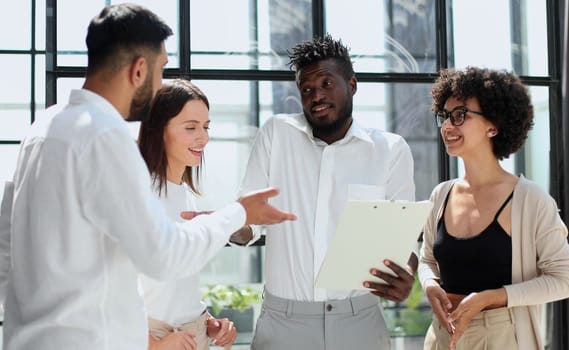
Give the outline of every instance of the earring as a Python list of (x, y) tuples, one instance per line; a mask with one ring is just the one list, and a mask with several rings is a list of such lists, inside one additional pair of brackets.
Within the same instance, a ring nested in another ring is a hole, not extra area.
[(487, 136), (490, 138), (496, 136), (496, 132), (491, 130), (492, 131), (488, 131), (487, 134)]

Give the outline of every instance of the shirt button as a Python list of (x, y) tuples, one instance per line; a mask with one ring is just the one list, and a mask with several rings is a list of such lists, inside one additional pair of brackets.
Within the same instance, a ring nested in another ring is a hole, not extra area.
[(331, 306), (333, 305), (329, 304), (326, 306), (326, 310), (329, 311), (331, 311), (333, 307)]

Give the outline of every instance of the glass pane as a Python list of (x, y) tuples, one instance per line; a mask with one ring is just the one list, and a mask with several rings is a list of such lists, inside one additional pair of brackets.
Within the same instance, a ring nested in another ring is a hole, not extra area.
[(59, 78), (57, 81), (57, 103), (66, 103), (69, 99), (69, 95), (72, 90), (81, 88), (84, 82), (84, 78)]
[(36, 4), (35, 8), (36, 12), (35, 25), (35, 46), (37, 50), (45, 50), (46, 34), (46, 0), (36, 0)]
[[(4, 2), (2, 11), (0, 11), (0, 34), (0, 48), (6, 50), (29, 50), (31, 47), (31, 22), (30, 18), (31, 8), (31, 1), (10, 1), (9, 4)], [(8, 11), (8, 5), (10, 9)]]
[(0, 124), (2, 127), (0, 130), (0, 140), (18, 141), (23, 138), (27, 129), (30, 124), (30, 120), (31, 118), (29, 108), (29, 103), (24, 104), (16, 103), (0, 103)]
[(525, 58), (527, 67), (519, 74), (528, 75), (548, 76), (548, 56), (547, 33), (547, 22), (548, 18), (546, 14), (546, 2), (542, 1), (523, 1), (527, 9), (525, 15), (519, 20), (526, 25), (522, 29), (527, 37), (527, 44), (520, 50)]
[(525, 157), (525, 168), (524, 175), (529, 179), (536, 182), (547, 192), (549, 192), (550, 174), (550, 147), (551, 143), (550, 138), (549, 109), (549, 95), (547, 87), (531, 87), (530, 91), (534, 108), (534, 126), (529, 135), (524, 147)]
[[(512, 66), (511, 54), (512, 50), (511, 35), (511, 19), (508, 1), (481, 0), (476, 2), (468, 1), (452, 1), (452, 23), (449, 27), (452, 31), (453, 42), (449, 46), (450, 66), (461, 68), (470, 65), (511, 70)], [(486, 23), (492, 23), (492, 26), (481, 25), (481, 18)], [(482, 40), (482, 38), (492, 38), (492, 40)], [(454, 52), (454, 66), (452, 63)]]
[[(235, 69), (287, 69), (288, 57), (286, 50), (299, 41), (309, 39), (312, 35), (311, 2), (307, 0), (290, 0), (285, 2), (276, 0), (261, 0), (257, 1), (241, 0), (226, 0), (213, 2), (207, 0), (191, 1), (191, 11), (192, 19), (190, 27), (192, 58), (192, 68), (197, 69), (212, 68)], [(219, 12), (220, 7), (225, 10)]]
[(45, 66), (45, 55), (35, 55), (35, 94), (36, 112), (45, 109), (46, 91), (45, 81), (46, 77)]
[(437, 141), (439, 134), (430, 111), (431, 101), (429, 93), (431, 84), (397, 84), (359, 83), (357, 92), (354, 98), (354, 106), (353, 115), (355, 120), (367, 127), (376, 128), (396, 133), (404, 137), (411, 149), (414, 161), (416, 192), (417, 200), (428, 199), (432, 190), (438, 181), (438, 160)]
[(30, 122), (30, 102), (31, 98), (30, 83), (31, 76), (30, 59), (30, 55), (0, 55), (0, 75), (5, 82), (10, 82), (10, 84), (0, 84), (0, 126), (0, 139), (7, 140), (20, 140)]
[(327, 1), (325, 5), (326, 10), (325, 15), (326, 31), (330, 33), (337, 38), (341, 38), (347, 46), (351, 48), (351, 53), (354, 63), (354, 67), (357, 72), (434, 72), (436, 68), (436, 55), (434, 1), (410, 2), (400, 2), (369, 0), (358, 1), (357, 22), (367, 25), (354, 25), (354, 21), (347, 21), (345, 15), (353, 10), (354, 3), (343, 1)]
[(30, 99), (30, 82), (31, 76), (30, 59), (30, 55), (10, 54), (0, 55), (0, 76), (3, 82), (11, 82), (8, 84), (0, 84), (0, 101), (4, 103), (6, 102), (15, 103), (29, 103)]
[[(58, 66), (86, 66), (87, 62), (85, 39), (88, 25), (92, 18), (98, 14), (102, 10), (107, 1), (99, 0), (82, 1), (66, 0), (62, 0), (57, 2), (57, 35), (58, 55), (57, 59)], [(166, 42), (166, 48), (169, 55), (169, 61), (166, 67), (176, 67), (179, 65), (178, 54), (177, 13), (177, 4), (176, 0), (164, 0), (158, 3), (150, 1), (138, 1), (138, 3), (148, 8), (160, 16), (174, 30), (174, 35), (168, 38)]]
[[(450, 66), (460, 68), (467, 66), (481, 66), (498, 69), (512, 70), (520, 75), (547, 75), (548, 71), (547, 58), (547, 25), (546, 2), (520, 0), (504, 1), (481, 0), (476, 2), (468, 1), (452, 1), (452, 10), (451, 27), (453, 40), (449, 47)], [(481, 18), (486, 23), (492, 23), (492, 26), (480, 25)], [(487, 10), (492, 7), (492, 11)]]

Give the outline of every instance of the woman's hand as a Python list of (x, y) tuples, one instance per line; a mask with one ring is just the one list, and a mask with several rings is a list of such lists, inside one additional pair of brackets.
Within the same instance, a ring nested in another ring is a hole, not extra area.
[(455, 331), (453, 325), (449, 319), (450, 311), (452, 308), (452, 304), (449, 299), (446, 293), (435, 280), (430, 280), (426, 282), (424, 289), (427, 296), (434, 312), (438, 320), (441, 325), (446, 325), (447, 330), (449, 334), (453, 334)]
[(226, 318), (220, 319), (216, 319), (212, 317), (207, 320), (207, 334), (212, 340), (212, 344), (218, 346), (224, 347), (230, 345), (235, 341), (237, 336), (237, 332), (233, 322)]
[(449, 346), (449, 350), (454, 349), (461, 336), (468, 327), (473, 317), (484, 309), (486, 307), (482, 293), (471, 293), (461, 301), (457, 307), (450, 316), (450, 321), (454, 326), (454, 333), (451, 338)]
[(450, 350), (454, 349), (461, 336), (468, 327), (473, 317), (483, 310), (507, 306), (507, 295), (504, 288), (501, 288), (493, 290), (487, 290), (477, 293), (471, 293), (461, 301), (455, 310), (450, 314), (450, 321), (455, 325), (455, 331), (451, 338), (450, 345)]

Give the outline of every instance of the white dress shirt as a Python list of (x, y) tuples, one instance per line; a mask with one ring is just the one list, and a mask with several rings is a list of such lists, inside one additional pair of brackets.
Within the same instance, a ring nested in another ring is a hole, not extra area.
[(3, 304), (5, 299), (8, 273), (10, 264), (10, 244), (11, 215), (13, 196), (13, 183), (10, 181), (6, 181), (4, 189), (3, 196), (0, 207), (0, 304)]
[[(199, 272), (224, 245), (217, 246), (218, 250), (210, 249), (195, 257), (195, 263), (192, 267), (193, 271), (192, 275), (179, 279), (164, 281), (158, 280), (142, 275), (141, 279), (148, 316), (166, 323), (175, 327), (197, 320), (206, 308), (206, 304), (201, 300), (202, 296), (200, 285)], [(180, 212), (184, 210), (191, 211), (197, 211), (194, 196), (189, 190), (187, 184), (175, 184), (171, 182), (166, 182), (167, 191), (162, 190), (160, 198), (170, 218), (175, 221), (181, 221)]]
[[(283, 298), (301, 301), (320, 301), (345, 298), (368, 293), (363, 291), (315, 289), (315, 280), (338, 222), (341, 211), (348, 199), (391, 199), (414, 200), (413, 162), (410, 149), (401, 136), (374, 129), (364, 129), (354, 120), (345, 137), (330, 145), (314, 137), (312, 131), (303, 114), (293, 115), (277, 115), (267, 121), (258, 132), (248, 164), (241, 190), (245, 192), (264, 186), (274, 186), (282, 189), (282, 194), (271, 200), (272, 204), (296, 214), (297, 220), (266, 227), (265, 289), (271, 294)], [(391, 234), (378, 226), (378, 234)], [(383, 262), (378, 260), (377, 266), (382, 266)]]
[(224, 244), (232, 233), (245, 223), (245, 211), (239, 203), (233, 203), (211, 215), (204, 215), (178, 225), (168, 218), (161, 203), (151, 189), (150, 176), (126, 123), (114, 107), (101, 96), (86, 90), (73, 90), (68, 105), (48, 109), (47, 116), (36, 121), (21, 147), (14, 179), (14, 193), (11, 222), (11, 259), (5, 307), (4, 350), (39, 349), (59, 350), (64, 349), (101, 350), (106, 349), (146, 349), (148, 338), (146, 313), (138, 276), (139, 271), (155, 278), (178, 278), (194, 274), (196, 259)]

